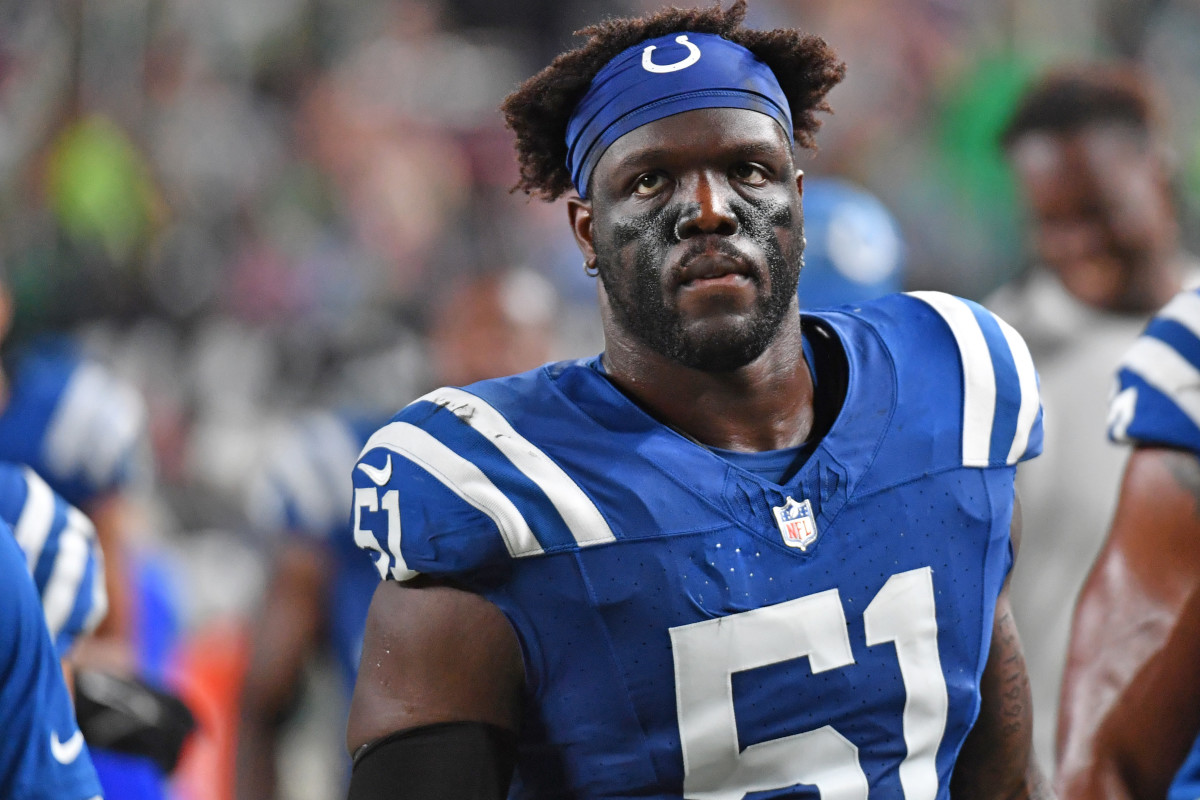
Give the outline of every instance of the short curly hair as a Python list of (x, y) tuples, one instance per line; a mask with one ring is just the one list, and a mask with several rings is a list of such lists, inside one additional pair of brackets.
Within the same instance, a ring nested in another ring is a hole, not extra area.
[(558, 55), (553, 62), (513, 91), (501, 105), (508, 127), (515, 132), (520, 178), (514, 189), (552, 201), (574, 188), (567, 167), (566, 130), (571, 114), (587, 91), (596, 73), (616, 55), (644, 40), (682, 31), (717, 34), (750, 50), (774, 72), (791, 108), (796, 144), (815, 150), (815, 134), (821, 123), (815, 114), (832, 111), (824, 97), (845, 75), (845, 66), (822, 38), (793, 29), (755, 30), (742, 27), (746, 11), (746, 0), (736, 0), (727, 11), (718, 6), (700, 9), (665, 8), (652, 14), (634, 18), (614, 18), (579, 30), (575, 35), (589, 37), (581, 47)]
[(1134, 65), (1122, 63), (1096, 63), (1059, 66), (1044, 74), (1026, 90), (1000, 136), (1002, 150), (1010, 151), (1019, 139), (1030, 133), (1072, 134), (1093, 126), (1109, 124), (1122, 125), (1148, 138), (1160, 135), (1165, 127), (1164, 106), (1156, 88), (1147, 75)]

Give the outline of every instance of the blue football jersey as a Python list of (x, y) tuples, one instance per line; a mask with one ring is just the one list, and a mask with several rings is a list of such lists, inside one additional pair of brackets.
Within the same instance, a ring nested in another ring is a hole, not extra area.
[(1116, 389), (1110, 406), (1109, 435), (1117, 442), (1151, 444), (1185, 449), (1200, 454), (1200, 396), (1194, 388), (1200, 384), (1200, 290), (1189, 290), (1178, 295), (1157, 313), (1119, 364)]
[[(1200, 383), (1200, 290), (1190, 290), (1181, 293), (1159, 311), (1123, 359), (1118, 369), (1116, 390), (1110, 407), (1109, 434), (1114, 441), (1186, 449), (1200, 456), (1200, 396), (1195, 389)], [(1200, 795), (1200, 742), (1199, 738), (1176, 777), (1168, 794), (1169, 800), (1196, 800)]]
[(404, 580), (420, 573), (451, 579), (493, 601), (510, 620), (523, 651), (526, 679), (518, 765), (511, 796), (593, 798), (947, 798), (954, 760), (978, 713), (996, 601), (1011, 563), (1010, 530), (1015, 464), (1040, 452), (1042, 435), (1036, 373), (1024, 343), (1011, 328), (974, 303), (935, 292), (890, 296), (855, 308), (804, 314), (804, 327), (840, 342), (848, 366), (846, 397), (836, 419), (798, 472), (782, 486), (746, 471), (650, 417), (605, 378), (596, 359), (551, 365), (517, 376), (431, 393), (408, 406), (369, 440), (354, 471), (355, 537), (387, 579)]
[(0, 517), (12, 530), (25, 556), (43, 604), (46, 623), (60, 657), (65, 657), (77, 637), (95, 629), (107, 611), (107, 597), (104, 579), (103, 556), (91, 521), (59, 496), (29, 467), (0, 461)]
[(0, 710), (4, 733), (0, 737), (0, 797), (12, 800), (82, 800), (99, 797), (101, 790), (74, 713), (58, 658), (49, 636), (38, 595), (27, 570), (25, 559), (6, 523), (0, 524), (0, 583), (4, 588), (4, 602), (0, 604)]
[(346, 683), (347, 697), (353, 688), (362, 648), (362, 638), (368, 608), (379, 579), (370, 559), (356, 546), (350, 532), (351, 490), (348, 474), (355, 464), (359, 451), (382, 420), (345, 413), (320, 412), (309, 414), (289, 425), (272, 448), (260, 479), (252, 489), (249, 513), (265, 530), (285, 533), (326, 549), (332, 574), (328, 631), (334, 653)]
[(68, 348), (46, 346), (20, 355), (10, 376), (10, 396), (0, 412), (0, 460), (28, 464), (73, 506), (85, 507), (94, 498), (120, 488), (135, 477), (143, 465), (145, 438), (145, 407), (139, 392), (103, 367), (80, 357)]

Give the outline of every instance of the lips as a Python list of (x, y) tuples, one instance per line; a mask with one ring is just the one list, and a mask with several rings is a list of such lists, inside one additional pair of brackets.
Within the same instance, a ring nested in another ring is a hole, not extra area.
[(686, 286), (704, 282), (712, 282), (727, 279), (734, 281), (739, 278), (754, 278), (754, 271), (739, 258), (735, 258), (725, 254), (702, 254), (685, 259), (675, 274), (676, 285)]

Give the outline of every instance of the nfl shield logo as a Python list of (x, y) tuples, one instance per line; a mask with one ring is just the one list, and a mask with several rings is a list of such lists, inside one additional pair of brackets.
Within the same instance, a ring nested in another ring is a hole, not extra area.
[(810, 501), (806, 499), (799, 503), (789, 496), (784, 505), (772, 508), (779, 529), (785, 544), (790, 547), (798, 548), (804, 551), (816, 540), (818, 535)]

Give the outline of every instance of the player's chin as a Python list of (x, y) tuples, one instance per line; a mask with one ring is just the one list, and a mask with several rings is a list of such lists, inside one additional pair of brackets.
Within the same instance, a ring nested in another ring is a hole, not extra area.
[(677, 357), (680, 362), (690, 367), (710, 372), (727, 372), (737, 370), (754, 362), (762, 353), (769, 342), (753, 315), (727, 316), (694, 320), (687, 326), (679, 343), (681, 347)]

